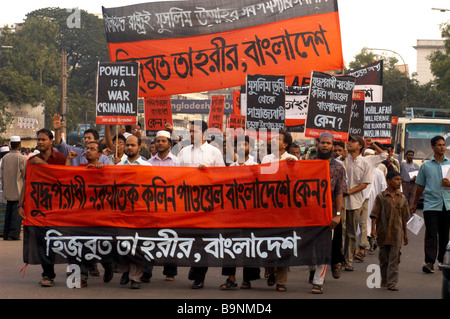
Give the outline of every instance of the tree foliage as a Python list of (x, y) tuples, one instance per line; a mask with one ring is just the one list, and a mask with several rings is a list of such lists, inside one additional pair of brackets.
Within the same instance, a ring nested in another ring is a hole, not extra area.
[(441, 25), (441, 35), (444, 40), (445, 51), (436, 51), (430, 55), (430, 68), (435, 78), (433, 82), (436, 88), (439, 92), (443, 93), (443, 97), (446, 101), (445, 107), (450, 107), (450, 23)]
[[(3, 115), (9, 102), (19, 105), (29, 103), (34, 106), (42, 102), (45, 106), (46, 127), (52, 127), (51, 119), (54, 113), (60, 112), (61, 98), (61, 81), (62, 77), (61, 56), (66, 51), (68, 68), (67, 91), (67, 112), (66, 117), (67, 133), (76, 128), (78, 123), (84, 123), (86, 110), (95, 110), (96, 82), (96, 73), (98, 61), (109, 61), (103, 21), (96, 16), (80, 9), (80, 26), (71, 28), (67, 22), (72, 12), (59, 8), (44, 8), (29, 13), (21, 29), (13, 33), (4, 32), (5, 36), (0, 39), (0, 43), (12, 48), (3, 52), (0, 56), (0, 107)], [(4, 125), (0, 120), (0, 132)]]
[(395, 65), (399, 62), (397, 58), (393, 56), (389, 56), (385, 53), (381, 54), (376, 54), (368, 49), (364, 48), (354, 58), (349, 64), (350, 69), (357, 69), (370, 64), (377, 60), (384, 60), (383, 79), (383, 100), (392, 104), (394, 116), (404, 116), (404, 110), (406, 107), (425, 108), (450, 108), (450, 24), (444, 24), (441, 28), (442, 32), (442, 36), (445, 42), (445, 51), (436, 51), (430, 56), (431, 70), (436, 79), (426, 84), (420, 84), (416, 78), (416, 73), (410, 77), (406, 77), (401, 67), (396, 69)]

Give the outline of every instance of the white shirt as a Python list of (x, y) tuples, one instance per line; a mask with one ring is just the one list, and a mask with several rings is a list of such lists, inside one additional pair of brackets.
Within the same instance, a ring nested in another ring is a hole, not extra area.
[[(115, 165), (114, 158), (115, 154), (112, 154), (108, 156), (108, 158), (110, 162), (111, 165)], [(124, 153), (121, 158), (119, 163), (122, 162), (124, 162), (128, 158), (126, 154)]]
[[(354, 160), (350, 154), (345, 160), (347, 171), (348, 181), (347, 185), (348, 189), (352, 189), (362, 183), (370, 184), (372, 180), (373, 170), (368, 162), (359, 154)], [(361, 208), (364, 201), (364, 194), (363, 190), (358, 192), (347, 196), (347, 204), (346, 208), (352, 210)]]
[(376, 196), (387, 188), (387, 184), (384, 173), (379, 169), (375, 167), (372, 183), (368, 185), (366, 189), (369, 189), (368, 200), (368, 210), (367, 229), (367, 233), (370, 234), (371, 230), (370, 214), (372, 210), (375, 200)]
[(200, 146), (189, 145), (181, 149), (181, 150), (177, 159), (177, 166), (190, 167), (197, 167), (200, 165), (204, 165), (208, 167), (216, 167), (225, 166), (222, 154), (219, 149), (206, 142)]
[(278, 161), (282, 160), (286, 160), (287, 158), (291, 158), (295, 160), (298, 160), (296, 156), (288, 153), (288, 152), (285, 151), (279, 158), (274, 154), (272, 153), (267, 155), (262, 158), (261, 163), (261, 164)]
[[(250, 154), (248, 160), (243, 163), (243, 165), (257, 165), (258, 163), (254, 161), (254, 157), (251, 155)], [(232, 163), (232, 164), (229, 165), (231, 166), (240, 166), (239, 159), (237, 161)]]
[(152, 166), (146, 159), (141, 156), (138, 157), (134, 162), (130, 162), (127, 155), (127, 158), (123, 161), (117, 164), (118, 165), (137, 165)]

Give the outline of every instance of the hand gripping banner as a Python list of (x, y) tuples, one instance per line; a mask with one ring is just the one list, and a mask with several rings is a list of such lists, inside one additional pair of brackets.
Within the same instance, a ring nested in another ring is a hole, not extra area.
[(140, 62), (139, 97), (167, 95), (214, 90), (244, 85), (246, 74), (286, 75), (286, 83), (291, 83), (296, 76), (308, 74), (313, 70), (322, 71), (340, 70), (344, 67), (341, 43), (340, 27), (337, 1), (325, 1), (235, 0), (226, 2), (217, 0), (194, 0), (189, 1), (176, 1), (154, 2), (114, 8), (103, 8), (103, 16), (110, 60), (116, 62)]
[[(101, 169), (81, 167), (50, 165), (29, 165), (27, 171), (24, 231), (24, 261), (31, 264), (52, 263), (67, 263), (87, 261), (107, 261), (127, 257), (143, 261), (152, 261), (156, 264), (174, 263), (180, 266), (243, 266), (302, 265), (328, 263), (331, 249), (331, 232), (328, 226), (332, 216), (329, 169), (329, 162), (322, 160), (282, 162), (251, 166), (206, 168), (134, 166), (105, 166)], [(261, 174), (262, 169), (277, 163), (277, 171), (271, 174)]]

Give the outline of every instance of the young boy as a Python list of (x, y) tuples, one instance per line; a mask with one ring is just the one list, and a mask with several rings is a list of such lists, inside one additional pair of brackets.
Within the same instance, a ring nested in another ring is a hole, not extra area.
[(400, 258), (400, 249), (403, 241), (406, 246), (408, 243), (406, 225), (409, 215), (408, 201), (399, 189), (402, 182), (400, 173), (391, 169), (386, 175), (387, 189), (377, 195), (370, 217), (372, 222), (371, 236), (377, 237), (377, 242), (380, 248), (379, 253), (379, 260), (382, 278), (381, 283), (381, 287), (386, 287), (392, 291), (397, 291), (398, 273)]

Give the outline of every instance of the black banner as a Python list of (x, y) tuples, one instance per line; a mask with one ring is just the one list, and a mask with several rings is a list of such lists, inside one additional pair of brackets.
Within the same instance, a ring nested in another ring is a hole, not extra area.
[(326, 264), (330, 264), (331, 248), (331, 232), (328, 226), (318, 226), (278, 228), (260, 228), (256, 229), (238, 228), (207, 229), (181, 228), (172, 229), (91, 227), (50, 227), (24, 226), (24, 261), (29, 264), (64, 263), (79, 263), (85, 261), (105, 262), (114, 260), (119, 261), (123, 258), (130, 259), (140, 262), (153, 262), (157, 265), (172, 264), (183, 266), (267, 266)]
[(355, 85), (355, 90), (363, 91), (365, 94), (365, 102), (382, 102), (383, 84), (383, 60), (380, 60), (368, 65), (358, 69), (351, 70), (346, 74), (354, 76), (356, 80)]
[(305, 136), (318, 138), (322, 132), (327, 131), (331, 132), (335, 135), (335, 139), (347, 141), (348, 137), (352, 104), (352, 98), (355, 80), (353, 76), (342, 75), (344, 76), (333, 75), (321, 72), (313, 71), (310, 84), (308, 112), (305, 129)]
[(365, 108), (364, 138), (372, 138), (372, 140), (383, 144), (387, 144), (391, 143), (392, 110), (392, 106), (390, 104), (382, 103), (366, 103)]
[(247, 103), (246, 128), (249, 130), (258, 130), (262, 128), (267, 130), (274, 129), (284, 129), (285, 125), (285, 76), (267, 75), (258, 75), (247, 75), (246, 86)]
[(138, 100), (139, 62), (122, 63), (118, 62), (99, 62), (98, 66), (97, 91), (97, 105), (96, 109), (97, 121), (98, 125), (107, 124), (136, 124), (138, 112)]
[(325, 1), (317, 2), (296, 0), (290, 1), (246, 0), (233, 1), (207, 0), (197, 0), (193, 1), (165, 1), (145, 3), (115, 8), (103, 8), (103, 18), (105, 26), (107, 41), (111, 43), (118, 42), (130, 42), (143, 40), (188, 37), (195, 35), (204, 35), (250, 27), (282, 20), (311, 15), (333, 12), (337, 11), (337, 1)]
[(363, 91), (354, 91), (353, 98), (352, 110), (350, 127), (349, 132), (350, 135), (364, 136), (364, 129), (365, 97)]

